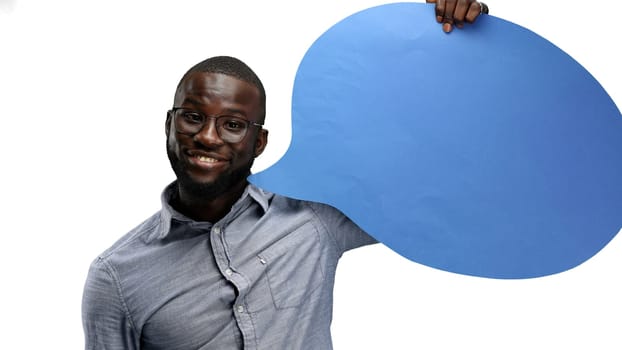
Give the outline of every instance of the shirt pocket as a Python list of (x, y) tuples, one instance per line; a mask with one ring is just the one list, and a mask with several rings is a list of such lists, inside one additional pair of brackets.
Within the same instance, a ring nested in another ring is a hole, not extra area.
[(312, 222), (306, 222), (258, 254), (259, 261), (264, 266), (271, 294), (276, 308), (280, 309), (297, 307), (304, 303), (310, 298), (314, 291), (320, 287), (324, 278), (321, 266), (321, 247), (318, 232)]

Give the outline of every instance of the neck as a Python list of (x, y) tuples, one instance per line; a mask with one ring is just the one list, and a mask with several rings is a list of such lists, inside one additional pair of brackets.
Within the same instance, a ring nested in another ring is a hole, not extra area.
[(178, 183), (178, 196), (172, 202), (173, 207), (181, 213), (196, 221), (205, 221), (214, 223), (223, 218), (231, 209), (233, 205), (242, 195), (247, 184), (245, 180), (223, 192), (213, 196), (205, 196), (197, 195), (196, 192), (186, 190)]

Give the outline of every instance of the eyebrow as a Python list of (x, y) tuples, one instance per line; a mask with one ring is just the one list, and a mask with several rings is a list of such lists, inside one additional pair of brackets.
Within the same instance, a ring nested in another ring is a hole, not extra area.
[[(245, 117), (248, 117), (246, 112), (240, 109), (230, 108), (223, 108), (227, 115), (228, 114), (237, 114), (241, 115)], [(204, 105), (205, 103), (199, 101), (193, 98), (185, 98), (181, 103), (181, 105), (188, 103), (194, 105), (195, 107), (198, 105)]]

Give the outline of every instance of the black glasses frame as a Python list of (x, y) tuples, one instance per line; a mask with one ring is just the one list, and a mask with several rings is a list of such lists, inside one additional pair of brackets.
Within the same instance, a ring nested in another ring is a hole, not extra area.
[[(173, 107), (169, 112), (175, 120), (174, 121), (176, 125), (178, 125), (176, 119), (178, 115), (176, 112), (180, 110), (189, 112), (201, 116), (202, 120), (196, 132), (187, 132), (176, 130), (178, 133), (193, 136), (199, 133), (205, 126), (209, 119), (214, 119), (218, 135), (224, 142), (236, 143), (242, 141), (248, 133), (250, 126), (262, 127), (264, 123), (258, 123), (239, 116), (227, 115), (221, 115), (215, 116), (207, 115), (198, 111), (184, 107)], [(218, 119), (227, 117), (232, 118), (232, 119), (244, 121), (247, 125), (244, 129), (243, 133), (238, 135), (223, 135), (223, 131), (219, 128)]]

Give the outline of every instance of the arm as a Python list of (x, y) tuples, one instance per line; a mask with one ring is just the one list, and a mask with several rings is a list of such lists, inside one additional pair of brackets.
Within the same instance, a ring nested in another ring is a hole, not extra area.
[(435, 3), (436, 21), (443, 24), (443, 30), (447, 33), (451, 32), (454, 25), (459, 28), (463, 28), (465, 22), (470, 23), (474, 23), (480, 14), (488, 14), (489, 11), (488, 6), (481, 2), (473, 0), (426, 0), (427, 3)]
[(85, 339), (85, 349), (90, 350), (132, 350), (140, 348), (132, 321), (126, 306), (122, 298), (117, 280), (109, 267), (99, 258), (91, 265), (84, 290), (82, 304), (82, 316)]

